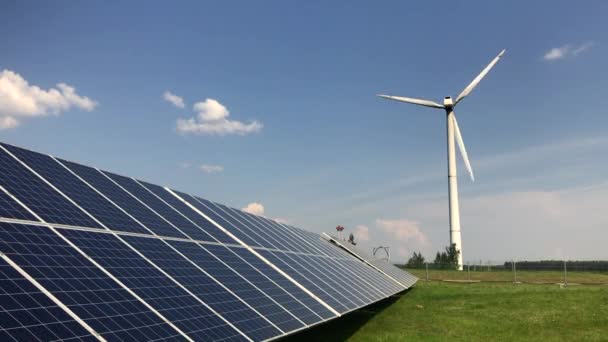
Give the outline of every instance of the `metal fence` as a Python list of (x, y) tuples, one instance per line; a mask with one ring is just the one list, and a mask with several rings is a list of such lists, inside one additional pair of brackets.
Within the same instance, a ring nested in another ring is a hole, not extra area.
[(469, 262), (464, 264), (461, 271), (453, 264), (424, 263), (418, 265), (400, 266), (423, 280), (432, 280), (462, 282), (505, 282), (539, 284), (558, 284), (563, 286), (572, 285), (608, 285), (608, 261), (570, 261), (549, 260), (545, 261), (509, 261), (500, 263), (485, 261)]

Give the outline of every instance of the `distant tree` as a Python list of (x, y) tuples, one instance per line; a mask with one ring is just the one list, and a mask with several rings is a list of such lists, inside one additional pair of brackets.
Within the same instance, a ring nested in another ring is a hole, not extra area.
[(447, 260), (445, 261), (452, 267), (457, 268), (458, 264), (459, 254), (460, 256), (460, 251), (456, 248), (456, 244), (452, 244), (448, 247), (446, 247), (446, 252), (445, 250)]
[(460, 253), (455, 244), (451, 244), (450, 246), (446, 247), (444, 252), (437, 252), (434, 263), (435, 263), (437, 268), (456, 269), (458, 265), (458, 257)]
[(409, 268), (420, 268), (424, 267), (425, 259), (420, 252), (416, 253), (417, 252), (414, 252), (407, 262), (406, 267)]

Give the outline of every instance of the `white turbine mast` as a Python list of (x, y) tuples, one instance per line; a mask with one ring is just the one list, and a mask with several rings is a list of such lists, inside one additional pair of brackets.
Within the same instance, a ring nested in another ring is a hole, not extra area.
[(449, 203), (450, 239), (450, 243), (455, 245), (460, 252), (458, 258), (459, 270), (462, 270), (463, 264), (463, 258), (461, 236), (459, 205), (458, 200), (457, 177), (454, 139), (456, 139), (463, 161), (472, 181), (474, 181), (474, 175), (454, 112), (454, 107), (467, 96), (471, 93), (480, 82), (495, 65), (504, 54), (506, 50), (502, 50), (480, 73), (458, 96), (454, 102), (450, 96), (444, 98), (443, 105), (429, 100), (396, 96), (382, 95), (377, 96), (387, 99), (435, 108), (444, 109), (446, 113), (447, 135), (448, 169)]

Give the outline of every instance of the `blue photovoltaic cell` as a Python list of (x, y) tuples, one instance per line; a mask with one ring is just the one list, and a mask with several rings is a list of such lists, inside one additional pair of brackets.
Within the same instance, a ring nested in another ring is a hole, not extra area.
[[(59, 160), (81, 177), (88, 183), (137, 220), (150, 230), (159, 235), (163, 236), (178, 237), (185, 238), (185, 236), (172, 227), (160, 217), (147, 208), (121, 188), (115, 184), (103, 174), (96, 169), (70, 162)], [(148, 230), (140, 226), (138, 229), (138, 233), (151, 234)], [(115, 230), (126, 230), (132, 227), (116, 227)]]
[(348, 269), (352, 269), (360, 276), (365, 279), (377, 288), (384, 297), (403, 291), (406, 288), (396, 283), (381, 273), (358, 260), (337, 260), (338, 263), (346, 265), (345, 267)]
[[(295, 296), (304, 296), (310, 298), (307, 294), (300, 290), (294, 293), (282, 288), (278, 284), (286, 278), (274, 272), (264, 272), (265, 268), (259, 270), (242, 258), (228, 247), (215, 245), (205, 245), (206, 250), (217, 257), (254, 285), (273, 299), (291, 313), (306, 324), (313, 324), (322, 320), (321, 316), (314, 313), (315, 307), (320, 303), (313, 301), (316, 306), (309, 308)], [(256, 260), (261, 261), (260, 259), (252, 255)], [(290, 289), (295, 286), (292, 283)], [(246, 254), (250, 252), (245, 250)], [(265, 264), (268, 269), (270, 267)], [(274, 277), (278, 279), (269, 278)]]
[(292, 261), (309, 270), (326, 284), (335, 289), (339, 289), (339, 294), (343, 299), (343, 304), (352, 309), (365, 305), (367, 300), (355, 285), (355, 279), (342, 279), (338, 272), (333, 272), (322, 265), (316, 263), (312, 256), (285, 253), (281, 252), (275, 253), (285, 259), (291, 259)]
[(182, 253), (190, 260), (195, 263), (231, 291), (279, 328), (285, 332), (299, 329), (305, 326), (292, 315), (255, 287), (229, 267), (216, 258), (222, 259), (232, 254), (226, 247), (214, 245), (208, 245), (215, 252), (211, 253), (195, 243), (176, 241), (170, 241), (170, 244)]
[[(317, 233), (307, 232), (309, 235), (301, 235), (297, 233), (302, 230), (294, 228), (290, 228), (290, 226), (272, 221), (271, 223), (277, 227), (281, 233), (288, 237), (293, 241), (303, 242), (309, 250), (312, 250), (311, 254), (324, 255), (334, 258), (354, 259), (351, 255), (340, 252), (340, 248), (336, 247), (325, 240)], [(260, 218), (269, 221), (271, 221), (264, 218)]]
[[(199, 224), (208, 234), (213, 236), (217, 241), (225, 243), (233, 244), (238, 243), (224, 232), (210, 222), (206, 220), (205, 221), (204, 225)], [(196, 208), (212, 219), (215, 219), (209, 213), (207, 209), (195, 200), (189, 195), (173, 190), (174, 192)], [(204, 218), (201, 215), (193, 211), (193, 209), (188, 207), (187, 211), (193, 212), (202, 218)], [(182, 213), (187, 210), (185, 208)], [(222, 224), (216, 221), (215, 223)]]
[[(220, 340), (241, 341), (244, 337), (190, 294), (170, 279), (113, 235), (109, 234), (72, 230), (62, 232), (74, 243), (170, 321), (196, 341), (216, 341)], [(157, 253), (162, 255), (158, 266), (168, 272), (170, 267), (174, 269), (170, 273), (183, 275), (179, 279), (184, 287), (195, 286), (201, 286), (199, 291), (209, 291), (214, 292), (211, 282), (205, 280), (200, 272), (196, 273), (176, 260), (174, 252), (163, 253), (166, 247), (161, 240), (152, 238), (128, 237), (130, 243), (134, 243), (140, 252), (152, 256), (152, 251), (147, 250), (146, 245), (154, 244), (154, 248), (158, 248)], [(190, 284), (184, 282), (194, 278), (198, 283)], [(146, 240), (146, 244), (137, 242), (141, 240)]]
[[(207, 260), (191, 260), (195, 265), (179, 254), (164, 242), (157, 239), (153, 239), (137, 237), (124, 237), (128, 242), (204, 302), (244, 333), (255, 340), (263, 340), (280, 335), (283, 333), (274, 327), (258, 313), (253, 310), (245, 303), (227, 290), (201, 270), (209, 272), (208, 268), (213, 267), (213, 259), (210, 255)], [(188, 249), (190, 256), (197, 257), (199, 251), (204, 252), (197, 244), (190, 242), (184, 242), (172, 241), (172, 245), (180, 245), (181, 249), (196, 248), (195, 250)], [(221, 283), (230, 289), (231, 284)]]
[(307, 243), (303, 243), (299, 239), (295, 239), (293, 235), (284, 228), (274, 221), (263, 217), (240, 211), (239, 214), (247, 219), (258, 227), (265, 231), (269, 234), (282, 241), (283, 245), (286, 245), (289, 251), (319, 255), (324, 255)]
[[(400, 291), (403, 289), (387, 277), (369, 267), (351, 255), (343, 253), (340, 249), (330, 245), (324, 240), (314, 233), (297, 235), (296, 229), (290, 229), (284, 227), (273, 221), (254, 215), (246, 214), (254, 220), (266, 223), (265, 227), (275, 226), (274, 235), (281, 236), (286, 240), (292, 240), (295, 244), (298, 240), (300, 245), (308, 247), (308, 252), (314, 254), (322, 256), (331, 255), (331, 260), (324, 257), (314, 258), (317, 263), (322, 263), (329, 273), (335, 273), (341, 276), (338, 280), (347, 279), (355, 285), (356, 283), (358, 291), (368, 298), (374, 301), (388, 296)], [(301, 232), (305, 232), (298, 229)]]
[(70, 246), (50, 229), (46, 227), (0, 223), (0, 249), (31, 276), (69, 308), (79, 317), (106, 339), (118, 341), (135, 340), (170, 339), (183, 340), (176, 330), (172, 328), (135, 298)]
[[(279, 286), (291, 295), (295, 299), (296, 299), (323, 319), (328, 319), (336, 316), (324, 306), (274, 269), (258, 257), (253, 254), (249, 251), (243, 248), (233, 247), (229, 247), (229, 249), (239, 256), (243, 260), (257, 269), (270, 280), (274, 281)], [(313, 324), (316, 320), (315, 316), (306, 313), (303, 315), (299, 315), (300, 318), (309, 324)], [(291, 312), (297, 312), (297, 306)]]
[[(377, 283), (375, 278), (368, 278), (367, 275), (362, 273), (356, 266), (359, 261), (353, 261), (356, 263), (348, 261), (333, 260), (329, 258), (317, 256), (311, 256), (310, 258), (315, 260), (319, 263), (325, 265), (326, 268), (330, 269), (332, 273), (336, 274), (340, 280), (355, 285), (357, 290), (363, 295), (360, 298), (365, 300), (365, 296), (369, 300), (365, 304), (379, 300), (393, 293), (388, 293), (383, 289), (381, 285)], [(382, 277), (379, 273), (378, 278)]]
[(38, 340), (47, 341), (55, 340), (74, 341), (98, 341), (88, 331), (25, 278), (4, 260), (0, 258), (0, 341), (34, 341)]
[(289, 245), (283, 242), (279, 237), (275, 236), (270, 232), (265, 230), (251, 222), (249, 218), (241, 214), (242, 212), (220, 204), (214, 204), (219, 209), (218, 214), (222, 215), (225, 219), (238, 227), (242, 232), (258, 242), (261, 245), (268, 248), (273, 248), (286, 251), (292, 250)]
[(313, 253), (307, 245), (299, 243), (290, 239), (274, 226), (269, 224), (259, 216), (245, 212), (244, 211), (226, 207), (225, 210), (229, 210), (230, 214), (237, 219), (247, 224), (247, 226), (259, 236), (262, 236), (266, 239), (270, 239), (275, 247), (285, 251), (289, 251), (301, 253)]
[(202, 234), (206, 235), (204, 241), (215, 241), (211, 237), (179, 213), (134, 180), (130, 178), (113, 174), (105, 171), (103, 172), (111, 178), (131, 194), (143, 202), (154, 211), (176, 227), (189, 237), (193, 238)]
[(284, 257), (284, 253), (277, 253), (276, 256), (273, 252), (265, 250), (258, 250), (257, 252), (290, 276), (330, 306), (335, 310), (341, 313), (348, 311), (356, 306), (347, 300), (338, 292), (343, 290), (324, 283), (314, 274), (314, 270), (309, 270), (302, 266), (285, 258)]
[[(375, 299), (384, 297), (379, 294), (361, 279), (343, 268), (339, 267), (333, 263), (329, 263), (326, 259), (318, 259), (296, 255), (290, 255), (288, 256), (301, 265), (309, 269), (318, 270), (318, 278), (322, 278), (324, 282), (335, 288), (340, 288), (354, 296), (347, 298), (357, 307), (370, 303)], [(253, 215), (244, 213), (236, 210), (221, 206), (226, 215), (225, 219), (240, 223), (240, 227), (249, 227), (250, 231), (259, 236), (263, 237), (271, 247), (283, 250), (293, 250), (303, 252), (316, 252), (313, 250), (308, 251), (297, 247), (289, 241), (289, 237), (280, 232), (276, 229), (264, 224)]]
[(270, 244), (264, 244), (263, 241), (254, 239), (255, 235), (251, 234), (247, 229), (247, 227), (231, 218), (223, 212), (220, 206), (201, 198), (190, 196), (188, 199), (192, 205), (193, 205), (203, 212), (213, 220), (226, 229), (246, 244), (253, 247), (259, 246), (260, 247), (270, 247)]
[[(187, 233), (192, 239), (204, 241), (217, 241), (225, 243), (233, 244), (237, 242), (220, 230), (202, 216), (189, 207), (187, 205), (160, 186), (140, 181), (143, 186), (152, 192), (173, 208), (193, 222), (200, 229), (200, 231), (187, 229)], [(187, 197), (187, 195), (182, 194), (182, 195)]]
[(410, 274), (405, 272), (397, 267), (386, 262), (381, 260), (369, 260), (370, 263), (384, 272), (405, 286), (411, 287), (417, 280), (417, 278)]
[(417, 278), (409, 273), (402, 270), (393, 265), (376, 259), (360, 249), (352, 245), (346, 243), (342, 243), (342, 248), (348, 249), (352, 253), (356, 255), (360, 258), (365, 260), (403, 285), (409, 287), (415, 284)]
[(86, 184), (79, 179), (63, 166), (49, 156), (14, 147), (6, 146), (10, 151), (61, 191), (81, 207), (110, 229), (140, 233), (148, 233), (143, 227), (125, 214), (114, 205), (105, 199)]
[[(387, 277), (371, 268), (349, 254), (345, 253), (341, 249), (331, 245), (316, 234), (303, 231), (299, 229), (290, 227), (284, 227), (283, 233), (290, 234), (296, 242), (298, 239), (302, 244), (310, 246), (317, 255), (327, 255), (332, 259), (316, 258), (320, 261), (325, 260), (326, 267), (335, 269), (337, 266), (339, 273), (341, 270), (344, 279), (356, 279), (359, 285), (359, 289), (364, 291), (368, 297), (375, 300), (386, 297), (395, 293), (403, 290), (404, 288), (398, 285)], [(267, 220), (263, 218), (258, 218), (261, 220)]]
[[(13, 195), (46, 221), (52, 223), (98, 228), (102, 228), (97, 223), (31, 172), (18, 162), (5, 151), (0, 149), (0, 184)], [(10, 147), (9, 145), (1, 144), (5, 147)]]
[(29, 220), (36, 221), (36, 218), (18, 203), (9, 196), (0, 190), (0, 217), (16, 219)]

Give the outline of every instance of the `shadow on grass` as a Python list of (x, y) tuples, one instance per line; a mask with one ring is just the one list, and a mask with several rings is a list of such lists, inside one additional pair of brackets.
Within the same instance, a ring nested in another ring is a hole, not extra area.
[(371, 305), (349, 313), (345, 315), (322, 324), (281, 339), (282, 342), (334, 341), (343, 341), (347, 340), (357, 331), (375, 316), (390, 306), (411, 290), (411, 288), (401, 293), (390, 297)]

